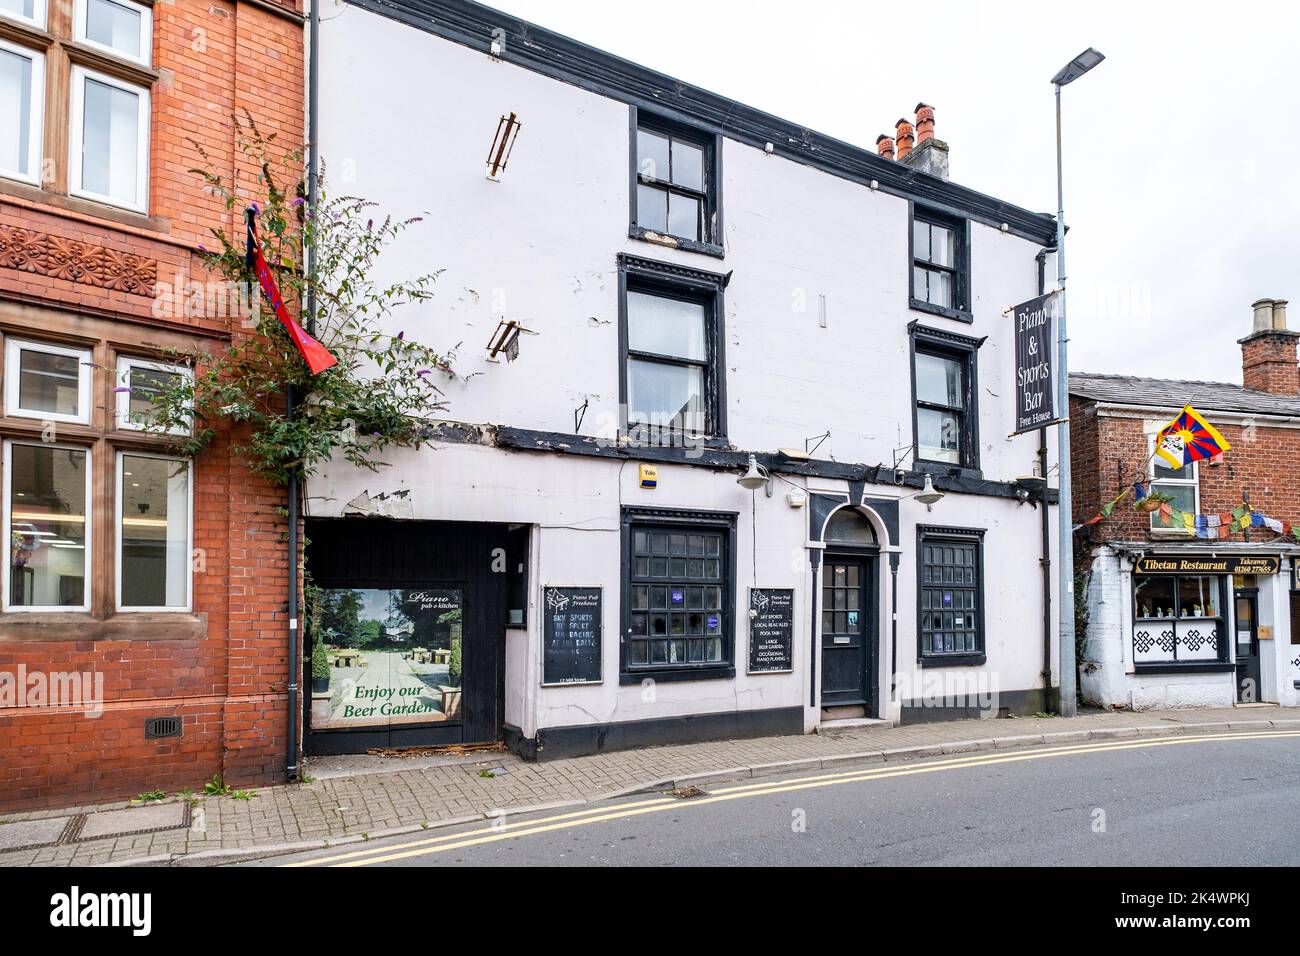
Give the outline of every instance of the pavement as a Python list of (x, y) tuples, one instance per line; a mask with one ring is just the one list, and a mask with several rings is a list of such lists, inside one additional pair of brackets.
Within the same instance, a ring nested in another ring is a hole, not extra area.
[(838, 770), (877, 763), (992, 750), (1129, 738), (1300, 729), (1300, 708), (1246, 707), (1148, 712), (1085, 712), (1076, 717), (1001, 718), (835, 730), (827, 733), (667, 746), (534, 763), (500, 752), (308, 759), (305, 766), (309, 782), (224, 795), (182, 794), (143, 804), (121, 802), (0, 815), (0, 866), (83, 865), (213, 865), (376, 840), (433, 829), (614, 800), (632, 794), (817, 770)]

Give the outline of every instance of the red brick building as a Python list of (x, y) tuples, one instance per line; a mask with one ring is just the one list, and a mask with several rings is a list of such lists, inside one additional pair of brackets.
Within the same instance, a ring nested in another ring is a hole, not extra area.
[(197, 142), (222, 175), (252, 187), (255, 171), (242, 164), (231, 116), (247, 114), (282, 143), (303, 142), (303, 19), (292, 0), (18, 0), (0, 7), (0, 125), (18, 130), (17, 142), (0, 144), (0, 314), (4, 525), (10, 553), (0, 613), (0, 809), (30, 808), (196, 785), (218, 773), (231, 784), (282, 780), (286, 761), (286, 579), (284, 491), (250, 476), (233, 457), (229, 434), (191, 463), (177, 458), (136, 420), (162, 377), (185, 372), (164, 362), (169, 349), (216, 348), (241, 329), (230, 304), (187, 309), (181, 290), (206, 281), (197, 253), (213, 227), (239, 230), (238, 219), (187, 170), (204, 165)]
[[(1070, 376), (1075, 516), (1082, 522), (1143, 476), (1181, 512), (1202, 516), (1189, 528), (1134, 509), (1131, 493), (1102, 522), (1086, 526), (1076, 535), (1076, 568), (1086, 579), (1087, 641), (1080, 655), (1080, 693), (1093, 703), (1134, 708), (1268, 702), (1295, 705), (1300, 684), (1300, 545), (1280, 522), (1300, 524), (1300, 371), (1297, 361), (1297, 332), (1287, 329), (1285, 300), (1262, 299), (1253, 304), (1253, 329), (1241, 340), (1244, 385), (1083, 374)], [(1225, 454), (1174, 471), (1153, 455), (1155, 434), (1189, 403), (1232, 444)], [(1259, 515), (1243, 530), (1242, 515)]]

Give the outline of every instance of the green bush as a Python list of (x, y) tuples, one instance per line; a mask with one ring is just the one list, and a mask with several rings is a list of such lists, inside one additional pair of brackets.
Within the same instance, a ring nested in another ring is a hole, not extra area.
[(324, 643), (318, 639), (314, 644), (311, 659), (313, 679), (324, 679), (329, 677), (329, 665), (326, 651)]
[(454, 686), (460, 684), (462, 672), (461, 642), (455, 640), (452, 644), (449, 662), (449, 683)]

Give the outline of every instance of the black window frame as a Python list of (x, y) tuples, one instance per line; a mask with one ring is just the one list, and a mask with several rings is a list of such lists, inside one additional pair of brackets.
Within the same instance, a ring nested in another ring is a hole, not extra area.
[[(1235, 640), (1235, 634), (1229, 626), (1229, 604), (1234, 601), (1236, 592), (1231, 578), (1220, 575), (1199, 573), (1163, 573), (1159, 574), (1133, 574), (1130, 591), (1132, 627), (1128, 633), (1129, 649), (1136, 673), (1172, 673), (1230, 669), (1235, 667), (1235, 660), (1229, 657), (1230, 646)], [(1140, 662), (1136, 661), (1136, 649), (1133, 645), (1137, 626), (1146, 624), (1175, 624), (1183, 619), (1180, 580), (1185, 578), (1209, 578), (1215, 581), (1215, 597), (1218, 612), (1215, 616), (1201, 615), (1202, 619), (1215, 620), (1223, 639), (1218, 642), (1218, 658), (1211, 660), (1202, 658), (1181, 660), (1177, 658), (1178, 644), (1174, 648), (1174, 660)], [(1146, 616), (1140, 614), (1139, 595), (1139, 581), (1153, 582), (1162, 579), (1171, 582), (1171, 609), (1174, 617)]]
[[(914, 322), (908, 325), (914, 467), (919, 471), (981, 479), (979, 448), (979, 429), (980, 409), (978, 383), (978, 352), (988, 336), (978, 338), (921, 326)], [(918, 353), (963, 362), (964, 397), (961, 412), (961, 432), (958, 463), (921, 457), (918, 409), (922, 407), (951, 411), (954, 406), (943, 406), (930, 402), (920, 402), (918, 398), (916, 363)]]
[[(916, 649), (918, 665), (924, 667), (980, 666), (986, 663), (986, 609), (984, 540), (987, 529), (918, 525), (916, 531)], [(976, 626), (975, 633), (977, 647), (975, 651), (947, 652), (926, 651), (923, 602), (924, 588), (935, 586), (925, 584), (925, 545), (945, 542), (965, 546), (974, 545), (976, 560), (974, 585)]]
[[(704, 444), (726, 446), (726, 377), (724, 321), (725, 312), (724, 291), (730, 277), (621, 253), (618, 258), (619, 294), (619, 372), (620, 434), (636, 443), (657, 447), (668, 447)], [(629, 425), (629, 391), (628, 368), (629, 357), (667, 364), (696, 366), (704, 369), (704, 432), (700, 435), (673, 430), (664, 435), (660, 429), (632, 429)], [(700, 362), (633, 350), (629, 346), (628, 291), (689, 301), (704, 305), (706, 359)]]
[[(908, 239), (908, 283), (910, 308), (973, 324), (972, 293), (971, 289), (970, 222), (968, 218), (909, 202)], [(950, 268), (934, 264), (929, 259), (919, 259), (915, 243), (915, 228), (917, 221), (939, 226), (954, 231), (954, 266)], [(953, 277), (953, 307), (938, 305), (918, 296), (915, 280), (915, 271), (918, 265), (928, 269), (946, 272)]]
[[(636, 685), (647, 679), (668, 682), (702, 680), (734, 679), (736, 672), (736, 531), (738, 514), (734, 512), (713, 512), (673, 509), (624, 507), (621, 513), (620, 613), (619, 672), (621, 685)], [(632, 625), (633, 549), (633, 536), (636, 530), (653, 530), (676, 531), (702, 530), (721, 534), (725, 553), (721, 556), (723, 577), (721, 607), (722, 662), (630, 665), (628, 661), (629, 637)]]
[[(629, 237), (719, 258), (724, 256), (721, 194), (722, 172), (722, 136), (714, 132), (630, 105), (630, 173), (629, 180), (630, 204)], [(657, 179), (642, 178), (638, 166), (638, 133), (641, 129), (686, 142), (703, 150), (703, 189), (698, 191)], [(677, 193), (701, 200), (702, 216), (699, 239), (674, 236), (641, 226), (638, 220), (638, 188), (640, 184), (650, 185), (670, 193)]]

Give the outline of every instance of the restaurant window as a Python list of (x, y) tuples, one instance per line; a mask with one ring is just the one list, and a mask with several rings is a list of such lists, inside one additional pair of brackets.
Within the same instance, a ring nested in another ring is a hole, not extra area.
[(71, 423), (88, 424), (90, 420), (90, 388), (92, 364), (91, 350), (9, 338), (5, 350), (5, 412), (10, 416)]
[(188, 460), (153, 455), (121, 452), (118, 457), (118, 551), (118, 608), (134, 610), (188, 610), (190, 606), (191, 512), (190, 464)]
[(1209, 575), (1136, 574), (1134, 578), (1134, 617), (1132, 650), (1135, 665), (1148, 667), (1216, 664), (1226, 660), (1227, 646), (1222, 577)]
[(11, 441), (4, 444), (4, 525), (10, 553), (9, 570), (4, 580), (4, 610), (59, 611), (87, 610), (89, 606), (88, 567), (91, 541), (87, 507), (90, 500), (91, 452), (86, 449)]
[(978, 347), (984, 341), (912, 325), (911, 330), (913, 343), (914, 424), (915, 457), (917, 461), (974, 470), (979, 468), (977, 430), (978, 413), (976, 384)]
[(0, 140), (0, 175), (34, 184), (40, 182), (44, 110), (44, 77), (45, 57), (40, 53), (0, 39), (0, 129), (7, 132)]
[(970, 321), (968, 240), (966, 220), (943, 216), (913, 207), (911, 241), (911, 307)]
[(151, 59), (152, 13), (149, 7), (127, 0), (76, 0), (74, 7), (74, 32), (77, 40), (147, 66)]
[[(191, 371), (180, 366), (123, 356), (118, 359), (117, 385), (115, 389), (117, 426), (129, 430), (164, 431), (153, 423), (155, 405), (159, 397), (192, 375)], [(187, 434), (187, 429), (176, 427), (164, 430), (173, 434)]]
[(662, 444), (672, 437), (724, 435), (723, 366), (721, 355), (722, 276), (679, 269), (672, 270), (663, 264), (626, 256), (621, 258), (622, 308), (624, 355), (622, 394), (626, 429), (650, 444)]
[(149, 148), (150, 90), (96, 71), (74, 66), (72, 70), (71, 113), (70, 189), (76, 195), (138, 211), (144, 211), (146, 206)]
[(984, 611), (982, 595), (982, 554), (983, 530), (918, 528), (918, 588), (919, 654), (923, 664), (930, 666), (984, 663)]
[(633, 141), (633, 236), (642, 237), (648, 232), (685, 241), (688, 250), (719, 253), (717, 158), (718, 136), (667, 122), (637, 113)]
[(734, 524), (730, 519), (704, 516), (685, 518), (675, 515), (641, 517), (631, 511), (625, 515), (626, 587), (624, 610), (623, 673), (636, 679), (648, 672), (704, 677), (725, 676), (724, 672), (734, 673), (731, 635), (733, 595), (731, 553)]

